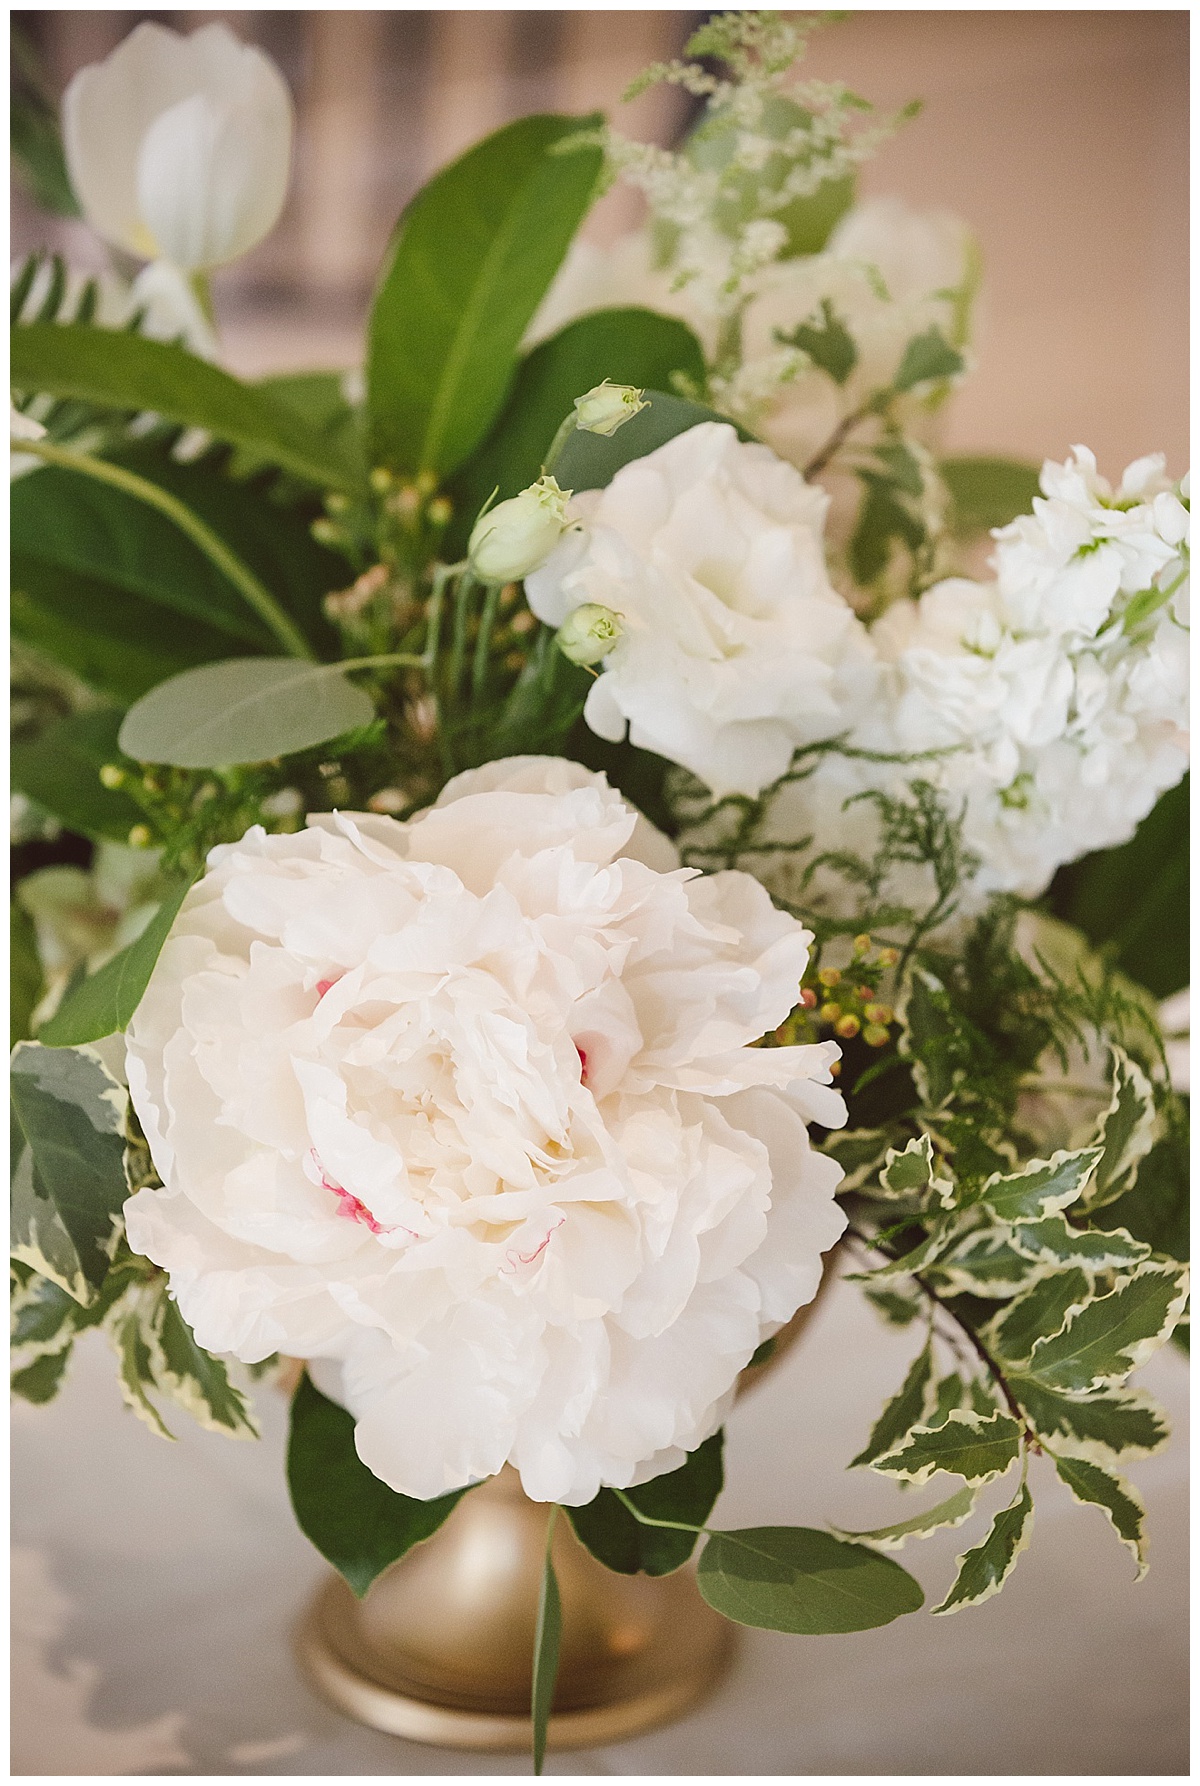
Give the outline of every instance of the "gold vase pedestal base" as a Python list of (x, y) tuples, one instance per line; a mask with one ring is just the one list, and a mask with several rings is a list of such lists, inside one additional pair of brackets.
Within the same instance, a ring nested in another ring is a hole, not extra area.
[[(296, 1634), (297, 1657), (311, 1684), (334, 1706), (361, 1722), (408, 1740), (462, 1749), (513, 1752), (529, 1748), (532, 1655), (548, 1508), (525, 1498), (515, 1471), (509, 1469), (466, 1496), (441, 1530), (380, 1576), (361, 1602), (337, 1575), (319, 1591)], [(690, 1567), (663, 1578), (613, 1574), (590, 1557), (560, 1514), (556, 1522), (552, 1553), (562, 1601), (563, 1625), (558, 1682), (548, 1736), (550, 1748), (567, 1749), (607, 1744), (670, 1721), (709, 1691), (727, 1666), (732, 1651), (733, 1629), (701, 1599)]]

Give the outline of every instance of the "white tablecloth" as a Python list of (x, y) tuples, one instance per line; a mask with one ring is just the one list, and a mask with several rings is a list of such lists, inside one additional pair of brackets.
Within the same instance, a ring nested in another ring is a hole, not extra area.
[[(121, 1407), (106, 1345), (94, 1336), (78, 1351), (66, 1393), (48, 1409), (17, 1406), (13, 1447), (16, 1630), (12, 1706), (14, 1773), (84, 1775), (526, 1774), (523, 1757), (480, 1757), (408, 1744), (356, 1726), (317, 1700), (294, 1672), (287, 1632), (325, 1568), (290, 1518), (282, 1467), (286, 1409), (269, 1389), (257, 1395), (266, 1435), (261, 1444), (231, 1442), (175, 1418), (179, 1443), (158, 1440)], [(1032, 1546), (999, 1600), (946, 1618), (919, 1613), (873, 1633), (817, 1640), (744, 1632), (733, 1671), (709, 1701), (676, 1725), (609, 1748), (550, 1757), (549, 1774), (1173, 1774), (1186, 1772), (1186, 1361), (1167, 1347), (1141, 1378), (1170, 1408), (1178, 1431), (1169, 1451), (1130, 1468), (1149, 1508), (1152, 1569), (1142, 1584), (1098, 1509), (1080, 1507), (1036, 1465), (1037, 1514)], [(915, 1347), (911, 1336), (885, 1330), (852, 1286), (838, 1285), (793, 1353), (732, 1415), (719, 1523), (882, 1524), (897, 1516), (898, 1491), (868, 1473), (844, 1470)], [(952, 1578), (954, 1556), (977, 1538), (978, 1521), (904, 1553), (934, 1605)]]

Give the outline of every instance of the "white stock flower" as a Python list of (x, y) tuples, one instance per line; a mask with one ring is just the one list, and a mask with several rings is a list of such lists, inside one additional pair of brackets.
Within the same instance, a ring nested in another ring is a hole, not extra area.
[(63, 98), (63, 136), (71, 181), (88, 223), (109, 242), (145, 260), (165, 259), (187, 272), (206, 271), (235, 259), (257, 244), (277, 222), (286, 194), (291, 157), (292, 105), (287, 86), (275, 64), (259, 49), (241, 44), (223, 23), (210, 24), (186, 37), (153, 22), (143, 22), (101, 63), (84, 68), (70, 81)]
[(576, 495), (567, 509), (570, 527), (549, 560), (525, 582), (530, 607), (556, 629), (580, 606), (593, 603), (614, 610), (624, 629), (588, 696), (584, 714), (592, 730), (611, 741), (623, 737), (688, 769), (719, 796), (732, 792), (754, 795), (786, 771), (797, 746), (844, 730), (870, 692), (871, 655), (865, 631), (827, 576), (822, 529), (829, 498), (762, 445), (742, 443), (728, 424), (702, 423), (622, 468), (605, 489)]
[(253, 1362), (275, 1351), (333, 1362), (363, 1461), (396, 1490), (429, 1499), (514, 1463), (533, 1498), (585, 1504), (603, 1484), (628, 1486), (675, 1467), (723, 1421), (740, 1370), (761, 1341), (811, 1298), (844, 1219), (833, 1198), (841, 1170), (810, 1147), (805, 1120), (840, 1125), (845, 1107), (828, 1082), (836, 1047), (753, 1048), (793, 1007), (810, 937), (746, 874), (695, 877), (599, 776), (561, 759), (515, 758), (458, 776), (429, 811), (406, 823), (371, 815), (319, 815), (303, 835), (267, 836), (258, 828), (211, 854), (209, 871), (187, 897), (128, 1033), (130, 1090), (165, 1188), (142, 1190), (125, 1205), (130, 1244), (170, 1271), (172, 1291), (202, 1346)]

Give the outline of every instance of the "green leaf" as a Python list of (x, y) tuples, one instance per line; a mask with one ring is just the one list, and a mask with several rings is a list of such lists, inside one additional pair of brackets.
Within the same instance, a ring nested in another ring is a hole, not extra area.
[(229, 636), (97, 579), (82, 577), (38, 558), (14, 554), (11, 621), (14, 634), (78, 675), (90, 687), (124, 706), (170, 675), (228, 654)]
[(954, 1065), (950, 1051), (958, 1031), (945, 988), (929, 970), (918, 968), (912, 974), (898, 1013), (901, 1025), (900, 1052), (911, 1062), (914, 1079), (923, 1105), (931, 1111), (940, 1108), (961, 1079), (961, 1069)]
[(493, 757), (531, 752), (559, 753), (582, 711), (592, 680), (585, 669), (570, 662), (556, 646), (553, 633), (547, 628), (540, 629), (525, 666), (487, 734), (487, 755)]
[(457, 474), (450, 489), (456, 510), (454, 539), (464, 546), (477, 513), (494, 489), (503, 500), (536, 480), (560, 423), (570, 413), (574, 400), (605, 379), (643, 389), (670, 389), (673, 375), (679, 373), (700, 389), (706, 376), (702, 348), (683, 322), (633, 307), (595, 311), (576, 320), (534, 349), (520, 365), (505, 410), (483, 444)]
[(898, 540), (911, 552), (916, 552), (926, 539), (924, 522), (898, 499), (893, 481), (861, 471), (860, 478), (865, 487), (864, 497), (848, 549), (848, 560), (852, 576), (859, 585), (869, 586), (884, 572), (890, 560), (892, 540)]
[(927, 1134), (911, 1138), (902, 1152), (890, 1147), (886, 1151), (884, 1168), (880, 1175), (880, 1188), (886, 1195), (899, 1197), (918, 1196), (927, 1188), (933, 1176), (933, 1143)]
[(231, 1382), (225, 1365), (199, 1346), (173, 1299), (166, 1292), (161, 1296), (153, 1331), (159, 1356), (154, 1359), (154, 1381), (205, 1428), (237, 1438), (258, 1438), (259, 1428), (242, 1393)]
[(12, 1294), (10, 1340), (14, 1351), (34, 1347), (40, 1353), (59, 1350), (71, 1340), (75, 1331), (74, 1318), (80, 1311), (80, 1304), (55, 1281), (33, 1272), (28, 1284)]
[(10, 1388), (13, 1393), (35, 1405), (43, 1405), (54, 1399), (60, 1389), (71, 1354), (72, 1345), (69, 1341), (61, 1350), (44, 1354), (12, 1374)]
[(1040, 495), (1040, 468), (1023, 462), (990, 456), (958, 456), (941, 460), (938, 470), (951, 496), (952, 507), (949, 519), (952, 531), (960, 537), (968, 537), (1005, 525), (1018, 516), (1032, 512), (1033, 499)]
[(976, 1490), (967, 1483), (952, 1495), (932, 1507), (905, 1520), (886, 1527), (868, 1531), (845, 1531), (834, 1527), (836, 1535), (845, 1540), (859, 1542), (884, 1551), (902, 1548), (909, 1538), (923, 1538), (940, 1529), (957, 1527), (966, 1521), (974, 1510)]
[(1092, 1178), (1101, 1157), (1101, 1149), (1093, 1147), (1073, 1151), (1063, 1150), (1054, 1153), (1048, 1161), (1034, 1160), (1014, 1174), (994, 1174), (983, 1184), (979, 1199), (998, 1220), (1009, 1223), (1038, 1220), (1056, 1214), (1080, 1198)]
[(876, 1628), (921, 1607), (925, 1598), (917, 1582), (895, 1562), (862, 1544), (847, 1543), (815, 1528), (767, 1528), (712, 1533), (700, 1556), (697, 1580), (703, 1598), (722, 1615), (744, 1625), (808, 1635), (844, 1633)]
[(1016, 1294), (1040, 1277), (1048, 1269), (1019, 1252), (1011, 1242), (1015, 1229), (989, 1227), (969, 1234), (936, 1261), (936, 1271), (940, 1282), (951, 1290), (989, 1298), (1006, 1298)]
[(123, 1165), (126, 1093), (90, 1049), (61, 1053), (32, 1042), (21, 1042), (12, 1053), (10, 1092), (13, 1123), (12, 1254), (61, 1286), (80, 1304), (92, 1302), (109, 1272), (114, 1245), (122, 1232), (122, 1210), (127, 1194)]
[(895, 1291), (884, 1289), (874, 1290), (868, 1289), (864, 1291), (865, 1298), (880, 1312), (887, 1324), (902, 1328), (910, 1324), (920, 1314), (922, 1306), (920, 1299), (905, 1296)]
[(936, 1428), (919, 1427), (910, 1432), (905, 1445), (876, 1461), (873, 1467), (917, 1484), (925, 1483), (937, 1470), (962, 1475), (966, 1481), (981, 1485), (1006, 1471), (1019, 1454), (1021, 1428), (1011, 1416), (998, 1411), (986, 1417), (971, 1410), (953, 1409), (944, 1424)]
[(1025, 1374), (1053, 1389), (1081, 1393), (1118, 1384), (1140, 1365), (1168, 1338), (1186, 1306), (1189, 1274), (1184, 1266), (1152, 1259), (1139, 1264), (1111, 1293), (1095, 1300), (1073, 1317), (1060, 1334), (1038, 1343)]
[(872, 1428), (868, 1443), (851, 1462), (850, 1468), (867, 1466), (893, 1450), (924, 1418), (930, 1407), (930, 1386), (932, 1375), (932, 1344), (928, 1341), (911, 1365), (900, 1391), (886, 1405)]
[(1113, 1473), (1086, 1459), (1072, 1456), (1055, 1456), (1053, 1460), (1058, 1474), (1067, 1485), (1078, 1502), (1099, 1506), (1104, 1511), (1121, 1541), (1129, 1548), (1137, 1563), (1137, 1579), (1141, 1579), (1147, 1571), (1143, 1525), (1146, 1507), (1134, 1488)]
[(954, 1409), (964, 1406), (966, 1401), (966, 1388), (961, 1377), (957, 1372), (952, 1372), (937, 1383), (932, 1412), (928, 1416), (924, 1424), (933, 1427), (944, 1425), (950, 1414)]
[(926, 1238), (904, 1254), (866, 1275), (866, 1281), (876, 1284), (890, 1278), (923, 1271), (933, 1266), (964, 1231), (964, 1225), (972, 1220), (972, 1213), (956, 1211), (948, 1217), (936, 1218), (921, 1217), (928, 1225), (930, 1230)]
[(949, 378), (963, 371), (965, 364), (962, 354), (950, 346), (937, 326), (933, 325), (923, 334), (912, 338), (908, 343), (893, 381), (893, 389), (902, 393), (929, 381)]
[(1101, 1463), (1151, 1455), (1165, 1446), (1171, 1430), (1164, 1411), (1146, 1392), (1127, 1389), (1108, 1390), (1083, 1397), (1061, 1395), (1025, 1377), (1013, 1375), (1008, 1384), (1035, 1431), (1057, 1455), (1063, 1452)]
[(96, 840), (126, 841), (131, 827), (143, 818), (142, 810), (126, 795), (103, 786), (98, 775), (102, 766), (120, 762), (117, 735), (123, 715), (117, 708), (96, 708), (67, 715), (31, 740), (15, 743), (11, 755), (11, 778), (14, 788), (28, 796), (77, 834)]
[(13, 386), (23, 392), (72, 398), (118, 411), (152, 412), (180, 426), (202, 428), (219, 439), (252, 449), (256, 454), (318, 488), (354, 490), (357, 468), (323, 442), (293, 409), (181, 348), (135, 334), (75, 325), (36, 323), (15, 327), (12, 336), (10, 374)]
[(135, 1306), (120, 1307), (109, 1325), (109, 1332), (118, 1356), (118, 1382), (125, 1403), (138, 1418), (160, 1437), (172, 1441), (175, 1436), (166, 1425), (159, 1411), (147, 1392), (147, 1386), (154, 1381), (153, 1359), (139, 1309)]
[(1113, 1097), (1098, 1126), (1098, 1138), (1103, 1150), (1091, 1185), (1084, 1200), (1083, 1207), (1094, 1209), (1112, 1202), (1132, 1186), (1140, 1163), (1153, 1146), (1156, 1117), (1154, 1093), (1145, 1072), (1117, 1046), (1110, 1044), (1109, 1059), (1113, 1082)]
[(1052, 911), (1084, 932), (1095, 945), (1112, 945), (1115, 963), (1159, 999), (1189, 984), (1189, 776), (1165, 793), (1126, 845), (1090, 855), (1061, 869), (1049, 892)]
[(44, 993), (43, 971), (37, 947), (36, 933), (32, 918), (15, 898), (10, 900), (10, 1047), (30, 1036), (32, 1014)]
[(12, 544), (24, 557), (54, 564), (60, 572), (103, 581), (213, 629), (243, 645), (270, 647), (272, 636), (230, 582), (171, 520), (135, 497), (91, 477), (55, 466), (46, 466), (14, 483), (11, 501)]
[(535, 1628), (531, 1701), (534, 1774), (540, 1775), (543, 1769), (549, 1723), (558, 1671), (562, 1627), (561, 1600), (551, 1555), (551, 1541), (557, 1508), (550, 1511)]
[(1021, 1366), (1027, 1364), (1038, 1341), (1061, 1332), (1069, 1316), (1079, 1311), (1093, 1296), (1092, 1282), (1084, 1271), (1074, 1268), (1041, 1279), (1020, 1295), (983, 1329), (982, 1336), (990, 1349), (1010, 1365)]
[(857, 346), (841, 318), (834, 311), (828, 299), (821, 299), (819, 322), (805, 322), (789, 333), (776, 329), (775, 335), (780, 344), (793, 346), (806, 353), (814, 366), (826, 372), (838, 386), (844, 385), (858, 361)]
[[(697, 1535), (642, 1525), (610, 1489), (602, 1488), (590, 1504), (565, 1509), (577, 1537), (608, 1569), (625, 1574), (643, 1572), (654, 1577), (667, 1574), (681, 1567), (692, 1554)], [(689, 1455), (683, 1466), (623, 1492), (648, 1517), (702, 1526), (707, 1520), (723, 1484), (722, 1448), (724, 1435), (719, 1431)]]
[(230, 659), (187, 671), (152, 690), (130, 709), (119, 732), (122, 751), (139, 762), (160, 762), (188, 768), (207, 768), (260, 762), (295, 753), (371, 723), (375, 709), (368, 695), (352, 683), (338, 664), (315, 664), (292, 657)]
[(292, 1399), (287, 1471), (292, 1505), (301, 1529), (323, 1556), (339, 1571), (360, 1598), (383, 1570), (440, 1527), (466, 1490), (459, 1490), (428, 1502), (395, 1493), (363, 1464), (354, 1446), (354, 1418), (321, 1394), (305, 1373)]
[(578, 430), (571, 434), (550, 468), (562, 486), (577, 492), (606, 486), (621, 468), (703, 422), (717, 422), (730, 426), (729, 419), (693, 401), (648, 388), (643, 392), (648, 406), (622, 425), (612, 436), (604, 437)]
[(888, 1151), (886, 1131), (877, 1129), (856, 1129), (830, 1133), (823, 1142), (820, 1150), (833, 1158), (842, 1166), (845, 1175), (839, 1186), (839, 1196), (860, 1188), (872, 1181)]
[(600, 120), (534, 115), (494, 133), (428, 182), (402, 215), (385, 265), (370, 318), (367, 354), (368, 410), (373, 458), (407, 472), (429, 471), (441, 479), (457, 469), (485, 436), (503, 404), (516, 363), (520, 341), (593, 198), (603, 159), (595, 147), (554, 154), (555, 144)]
[(1122, 1229), (1078, 1229), (1071, 1226), (1063, 1216), (1055, 1215), (1038, 1222), (1023, 1223), (1011, 1229), (1012, 1245), (1026, 1257), (1057, 1270), (1076, 1265), (1090, 1272), (1127, 1268), (1146, 1258), (1152, 1249)]
[(72, 1048), (125, 1030), (144, 993), (154, 967), (175, 918), (193, 881), (181, 881), (167, 894), (154, 917), (138, 937), (95, 972), (67, 992), (57, 1010), (39, 1032), (40, 1039), (49, 1049)]
[(1032, 1530), (1033, 1504), (1027, 1485), (1023, 1483), (1015, 1501), (997, 1515), (983, 1543), (960, 1556), (958, 1575), (946, 1599), (932, 1611), (935, 1615), (952, 1613), (966, 1606), (979, 1604), (998, 1593), (1011, 1572), (1019, 1555), (1028, 1547)]
[(1141, 1162), (1134, 1185), (1093, 1217), (1098, 1227), (1128, 1233), (1158, 1253), (1186, 1261), (1190, 1251), (1189, 1219), (1190, 1162), (1186, 1135), (1170, 1129)]

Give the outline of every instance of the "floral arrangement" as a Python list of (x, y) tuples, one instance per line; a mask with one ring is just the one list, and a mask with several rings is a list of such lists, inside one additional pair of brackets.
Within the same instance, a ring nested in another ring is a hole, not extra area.
[[(674, 152), (626, 141), (601, 118), (526, 117), (436, 175), (401, 216), (372, 302), (364, 372), (239, 380), (223, 369), (206, 278), (272, 228), (286, 193), (292, 109), (279, 72), (217, 23), (186, 37), (146, 23), (66, 91), (61, 148), (48, 110), (18, 140), (42, 201), (76, 207), (116, 253), (104, 283), (35, 256), (12, 279), (17, 845), (34, 850), (14, 902), (14, 1388), (37, 1403), (53, 1397), (82, 1331), (108, 1333), (128, 1405), (165, 1433), (165, 1401), (236, 1437), (255, 1434), (248, 1378), (301, 1358), (287, 1468), (299, 1523), (358, 1593), (507, 1463), (609, 1568), (666, 1574), (699, 1550), (699, 1590), (731, 1620), (809, 1634), (867, 1628), (918, 1610), (923, 1590), (891, 1552), (972, 1516), (987, 1484), (1007, 1483), (934, 1611), (945, 1615), (995, 1594), (1031, 1537), (1030, 1453), (1045, 1453), (1074, 1499), (1100, 1508), (1143, 1570), (1143, 1508), (1118, 1467), (1167, 1441), (1163, 1413), (1127, 1379), (1185, 1318), (1186, 1105), (1164, 997), (1181, 988), (1189, 495), (1154, 456), (1108, 483), (1084, 447), (1042, 467), (941, 454), (940, 410), (969, 369), (978, 252), (956, 219), (855, 197), (856, 168), (895, 130), (849, 90), (800, 78), (806, 25), (744, 11), (705, 24), (680, 62), (647, 71), (693, 96), (694, 124)], [(713, 1528), (724, 1422), (740, 1376), (813, 1297), (836, 1244), (883, 1321), (916, 1332), (913, 1365), (852, 1461), (899, 1485), (941, 1484), (934, 1502), (876, 1531)], [(599, 190), (621, 177), (646, 194), (648, 223), (602, 257), (576, 234)], [(557, 1590), (547, 1554), (534, 1672), (535, 1755), (540, 1768), (557, 1651)]]

